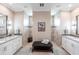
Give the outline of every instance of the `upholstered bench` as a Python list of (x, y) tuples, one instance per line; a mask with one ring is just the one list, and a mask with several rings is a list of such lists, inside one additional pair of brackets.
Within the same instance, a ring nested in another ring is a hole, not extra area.
[(32, 51), (36, 50), (37, 51), (52, 51), (53, 53), (53, 48), (52, 50), (53, 46), (51, 42), (50, 42), (47, 44), (41, 43), (41, 41), (34, 41), (32, 45)]

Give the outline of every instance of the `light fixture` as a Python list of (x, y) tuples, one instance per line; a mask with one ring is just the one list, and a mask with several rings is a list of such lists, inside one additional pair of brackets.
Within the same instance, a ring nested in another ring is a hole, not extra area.
[(0, 16), (3, 16), (1, 13)]
[(40, 7), (44, 7), (44, 3), (40, 3)]
[(28, 15), (28, 16), (32, 16), (32, 8), (30, 7), (26, 7), (28, 6), (24, 7), (24, 13)]
[(6, 4), (13, 5), (17, 3), (14, 3), (10, 2), (12, 3), (8, 3)]
[(62, 7), (60, 5), (56, 5), (56, 8)]
[(72, 5), (73, 4), (68, 4), (68, 8), (69, 6), (71, 9)]
[(51, 15), (54, 15), (58, 13), (58, 10), (56, 9), (51, 9)]

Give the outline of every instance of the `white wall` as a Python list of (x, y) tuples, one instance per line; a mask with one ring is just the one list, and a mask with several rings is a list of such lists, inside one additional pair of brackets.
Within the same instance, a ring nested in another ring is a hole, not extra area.
[[(51, 40), (51, 16), (50, 11), (33, 11), (33, 26), (32, 30), (33, 40), (38, 40), (47, 39)], [(46, 24), (46, 28), (45, 32), (38, 32), (38, 22), (45, 22)]]
[(74, 9), (71, 13), (72, 20), (71, 23), (71, 33), (75, 35), (76, 33), (76, 26), (72, 26), (75, 25), (76, 25), (76, 16), (79, 15), (79, 8)]
[(2, 14), (8, 16), (8, 21), (11, 21), (12, 23), (12, 28), (10, 32), (8, 33), (13, 33), (14, 29), (13, 27), (14, 27), (13, 21), (14, 23), (13, 16), (14, 18), (14, 13), (6, 7), (0, 4), (0, 14)]
[(60, 13), (60, 25), (61, 33), (64, 34), (64, 33), (65, 28), (67, 30), (67, 34), (70, 34), (71, 32), (71, 12), (65, 11), (64, 11)]
[[(23, 46), (25, 46), (27, 43), (28, 34), (30, 33), (28, 32), (29, 29), (27, 29), (28, 27), (26, 27), (26, 26), (28, 22), (27, 22), (29, 18), (28, 18), (28, 16), (23, 13), (23, 12), (18, 12), (14, 14), (14, 28), (15, 30), (14, 31), (16, 33), (16, 29), (19, 28), (22, 34), (23, 37)], [(26, 28), (25, 27), (26, 27)]]
[(24, 13), (22, 12), (16, 12), (18, 13), (14, 13), (14, 33), (18, 32), (15, 30), (20, 29), (21, 33), (23, 33), (23, 28), (24, 24), (23, 26), (24, 18)]
[(53, 24), (52, 31), (52, 35), (51, 35), (53, 42), (60, 46), (61, 44), (61, 40), (62, 42), (61, 37), (61, 25), (60, 27), (61, 23), (60, 25), (61, 21), (60, 13), (56, 13), (58, 14), (54, 15)]
[(54, 16), (54, 26), (56, 26), (52, 28), (52, 39), (54, 42), (55, 43), (60, 46), (61, 46), (62, 42), (62, 34), (64, 34), (64, 29), (67, 29), (68, 30), (68, 34), (70, 34), (71, 28), (71, 13), (67, 11), (62, 11), (60, 12), (55, 15)]

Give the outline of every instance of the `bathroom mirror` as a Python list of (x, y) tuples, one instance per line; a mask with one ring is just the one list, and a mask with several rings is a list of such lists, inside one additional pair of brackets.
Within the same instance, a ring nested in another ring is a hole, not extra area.
[(0, 14), (0, 37), (4, 36), (8, 34), (7, 27), (7, 16), (2, 14)]
[(79, 15), (77, 15), (76, 18), (76, 34), (79, 35)]

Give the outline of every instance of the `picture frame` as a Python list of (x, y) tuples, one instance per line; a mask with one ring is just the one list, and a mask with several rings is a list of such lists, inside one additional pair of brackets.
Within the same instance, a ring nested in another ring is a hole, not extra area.
[(38, 32), (44, 32), (46, 27), (44, 26), (46, 26), (45, 23), (46, 22), (38, 22)]

